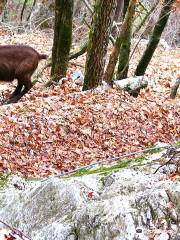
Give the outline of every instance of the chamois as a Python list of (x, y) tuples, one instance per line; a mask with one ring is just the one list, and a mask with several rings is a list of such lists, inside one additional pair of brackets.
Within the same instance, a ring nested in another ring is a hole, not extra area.
[(0, 81), (12, 81), (16, 78), (18, 83), (15, 90), (10, 97), (8, 101), (8, 103), (13, 103), (17, 102), (20, 98), (30, 90), (33, 85), (31, 81), (31, 77), (34, 72), (36, 69), (40, 60), (48, 58), (47, 57), (47, 55), (43, 54), (39, 54), (36, 50), (29, 46), (21, 45), (1, 45), (0, 48)]

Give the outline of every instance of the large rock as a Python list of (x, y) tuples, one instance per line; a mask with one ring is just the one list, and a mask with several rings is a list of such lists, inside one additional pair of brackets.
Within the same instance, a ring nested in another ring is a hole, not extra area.
[[(13, 184), (0, 191), (0, 220), (1, 220), (19, 229), (28, 235), (34, 240), (108, 240), (147, 240), (154, 234), (156, 240), (161, 239), (170, 239), (169, 234), (176, 236), (178, 229), (178, 216), (180, 213), (180, 182), (176, 181), (165, 180), (159, 181), (158, 175), (144, 173), (138, 170), (128, 168), (105, 176), (96, 174), (79, 177), (74, 177), (66, 179), (51, 178), (46, 181), (24, 184), (18, 189), (17, 184)], [(0, 227), (5, 228), (1, 224)]]
[(148, 78), (145, 76), (138, 76), (136, 77), (132, 77), (120, 80), (118, 80), (114, 81), (114, 85), (118, 88), (125, 90), (123, 91), (128, 91), (129, 93), (134, 92), (139, 92), (140, 90), (141, 89), (146, 88), (148, 85)]

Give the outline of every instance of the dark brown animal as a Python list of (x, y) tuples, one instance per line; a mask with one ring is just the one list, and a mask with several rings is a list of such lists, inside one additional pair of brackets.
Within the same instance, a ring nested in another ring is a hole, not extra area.
[(42, 59), (46, 59), (48, 57), (44, 54), (40, 54), (35, 50), (32, 48), (28, 46), (20, 45), (2, 45), (4, 46), (0, 46), (0, 81), (12, 81), (17, 78), (18, 83), (16, 88), (12, 95), (11, 96), (8, 101), (8, 103), (13, 103), (17, 102), (20, 98), (30, 90), (33, 85), (31, 81), (31, 77), (34, 72), (36, 69), (40, 60)]

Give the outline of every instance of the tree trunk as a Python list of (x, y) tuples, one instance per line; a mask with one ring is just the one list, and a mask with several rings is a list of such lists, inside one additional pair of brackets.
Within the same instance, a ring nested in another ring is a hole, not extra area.
[[(114, 21), (115, 23), (119, 22), (122, 14), (123, 4), (124, 4), (124, 0), (117, 0), (117, 5), (115, 13)], [(116, 37), (118, 33), (117, 30), (118, 29), (117, 26), (114, 26), (112, 30), (112, 36), (115, 37)]]
[(7, 2), (7, 0), (1, 0), (0, 3), (0, 15), (1, 15)]
[[(117, 77), (115, 77), (119, 80), (127, 78), (128, 71), (129, 67), (129, 58), (131, 45), (132, 31), (133, 20), (135, 13), (135, 7), (133, 7), (131, 12), (130, 13), (130, 17), (128, 18), (127, 29), (125, 33), (123, 38), (121, 47), (119, 57), (119, 62), (118, 66)], [(127, 9), (126, 10), (127, 12)]]
[(94, 14), (92, 27), (90, 31), (87, 51), (87, 55), (85, 71), (85, 77), (84, 81), (83, 90), (87, 90), (96, 87), (101, 83), (103, 75), (105, 62), (105, 58), (107, 51), (107, 47), (109, 42), (109, 38), (111, 31), (115, 11), (117, 3), (117, 0), (97, 0), (95, 6), (95, 12)]
[(66, 74), (68, 63), (68, 59), (71, 46), (72, 36), (72, 25), (73, 5), (73, 0), (56, 0), (55, 3), (55, 21), (54, 34), (54, 38), (52, 54), (52, 66), (51, 75), (53, 80), (56, 81), (67, 75)]
[(127, 30), (128, 24), (134, 10), (136, 4), (136, 0), (131, 0), (129, 4), (129, 5), (125, 19), (121, 27), (121, 29), (119, 33), (119, 35), (116, 40), (113, 50), (110, 56), (109, 62), (106, 69), (104, 76), (104, 80), (111, 85), (113, 85), (113, 76), (115, 68), (118, 58), (119, 54), (123, 39)]
[(166, 25), (171, 12), (172, 7), (175, 0), (164, 0), (163, 6), (158, 20), (155, 26), (152, 34), (147, 47), (136, 69), (135, 74), (137, 76), (139, 76), (144, 75), (148, 65), (151, 59), (158, 44), (160, 40), (161, 36), (162, 33)]
[(123, 2), (125, 1), (121, 0), (117, 0), (117, 5), (115, 13), (114, 21), (116, 22), (120, 21), (121, 14), (122, 12), (124, 2), (123, 4)]
[(123, 19), (124, 19), (129, 5), (130, 0), (124, 0), (123, 14)]
[(82, 0), (75, 0), (74, 2), (74, 6), (73, 17), (77, 17), (78, 15), (81, 10)]
[(174, 85), (173, 85), (171, 89), (170, 98), (173, 99), (176, 97), (177, 91), (180, 85), (180, 76), (176, 81)]
[(153, 5), (149, 11), (147, 11), (145, 16), (140, 23), (136, 28), (133, 33), (134, 34), (139, 32), (146, 22), (151, 14), (152, 14), (158, 5), (159, 4), (159, 0), (156, 0), (156, 1)]

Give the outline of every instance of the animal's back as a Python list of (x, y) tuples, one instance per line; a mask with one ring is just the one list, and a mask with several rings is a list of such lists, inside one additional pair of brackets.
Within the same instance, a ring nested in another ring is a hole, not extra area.
[(39, 53), (34, 49), (29, 46), (19, 45), (3, 45), (1, 46), (0, 47), (0, 63), (2, 62), (1, 59), (6, 59), (10, 61), (21, 61), (29, 57), (33, 57), (33, 56), (38, 59), (39, 57)]
[[(12, 81), (13, 79), (17, 77), (16, 74), (17, 70), (22, 67), (25, 72), (27, 67), (27, 71), (32, 71), (33, 72), (36, 68), (38, 64), (39, 60), (43, 58), (41, 54), (39, 54), (36, 50), (29, 46), (19, 45), (4, 45), (0, 46), (0, 80), (5, 81)], [(25, 66), (24, 68), (25, 62), (27, 66), (28, 67)]]

